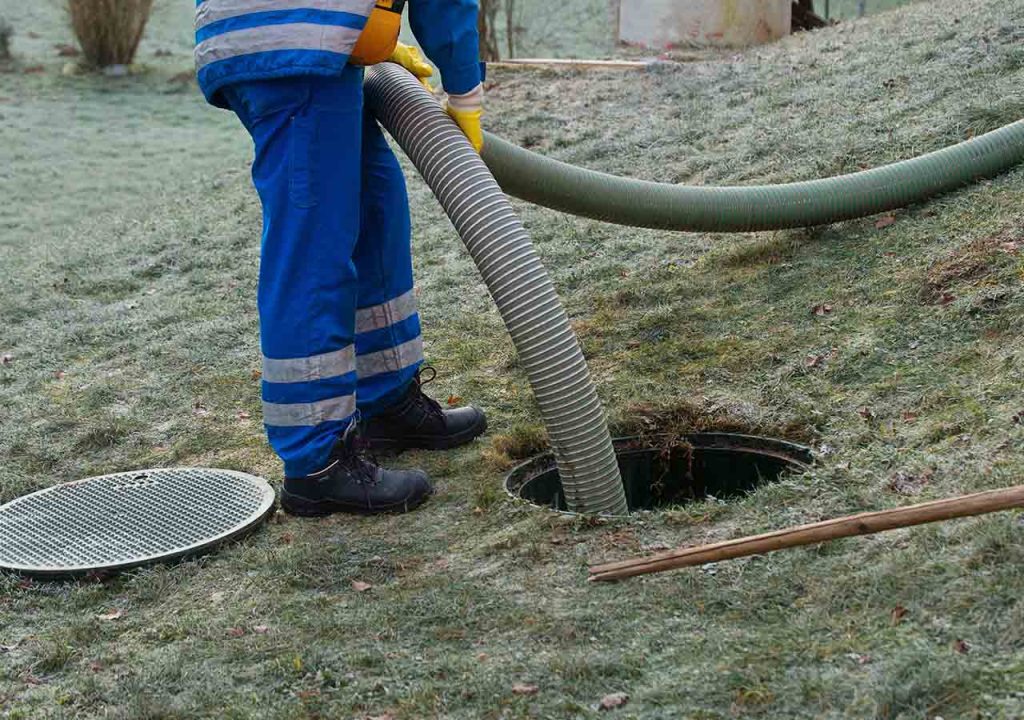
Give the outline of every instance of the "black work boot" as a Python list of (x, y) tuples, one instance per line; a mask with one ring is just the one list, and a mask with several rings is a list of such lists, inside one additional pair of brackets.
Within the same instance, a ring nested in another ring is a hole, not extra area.
[(433, 489), (426, 474), (419, 470), (387, 470), (380, 468), (362, 455), (358, 446), (361, 441), (354, 423), (333, 448), (327, 468), (306, 477), (286, 478), (281, 495), (281, 506), (289, 514), (305, 516), (322, 516), (337, 512), (364, 514), (399, 513), (414, 509), (432, 495)]
[[(454, 409), (443, 409), (439, 403), (424, 394), (423, 387), (436, 377), (436, 371), (427, 365), (418, 373), (403, 397), (388, 409), (365, 422), (365, 436), (371, 448), (382, 451), (399, 451), (407, 449), (445, 450), (468, 443), (485, 432), (487, 428), (486, 417), (480, 409), (471, 406)], [(425, 380), (421, 377), (428, 371), (431, 376)]]

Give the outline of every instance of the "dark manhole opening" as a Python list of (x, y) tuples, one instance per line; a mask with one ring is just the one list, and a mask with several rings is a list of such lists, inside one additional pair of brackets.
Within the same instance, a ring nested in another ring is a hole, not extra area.
[[(814, 459), (809, 448), (785, 441), (755, 436), (723, 433), (695, 433), (681, 437), (625, 438), (614, 441), (630, 511), (658, 509), (712, 497), (723, 500), (739, 497), (763, 484), (776, 481), (786, 474), (806, 470)], [(524, 499), (536, 505), (560, 511), (567, 510), (558, 471), (551, 453), (534, 458), (513, 470), (506, 480), (506, 489), (512, 496)]]

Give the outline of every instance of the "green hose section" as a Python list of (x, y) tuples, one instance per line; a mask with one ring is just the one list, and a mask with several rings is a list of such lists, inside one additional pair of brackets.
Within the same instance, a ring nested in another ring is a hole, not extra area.
[(820, 225), (867, 216), (913, 204), (999, 174), (1024, 160), (1024, 119), (957, 145), (882, 167), (831, 178), (777, 185), (717, 187), (681, 186), (624, 178), (581, 168), (533, 153), (487, 132), (482, 156), (504, 193), (563, 212), (628, 226), (669, 230), (715, 232), (748, 232)]

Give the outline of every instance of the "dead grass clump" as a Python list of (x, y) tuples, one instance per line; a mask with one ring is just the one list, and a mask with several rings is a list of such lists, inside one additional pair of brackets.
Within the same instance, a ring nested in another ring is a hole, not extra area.
[(738, 416), (727, 408), (716, 404), (700, 404), (677, 401), (663, 404), (634, 404), (625, 409), (624, 417), (613, 423), (613, 435), (617, 437), (638, 436), (642, 442), (655, 447), (676, 447), (688, 445), (685, 436), (692, 433), (707, 432), (719, 432), (770, 436), (795, 442), (810, 443), (814, 442), (814, 433), (806, 426), (796, 422), (778, 426), (771, 426)]
[[(1021, 118), (1024, 113), (1024, 104), (1014, 98), (1009, 98), (1000, 102), (979, 106), (972, 106), (964, 109), (960, 114), (960, 126), (966, 128), (967, 137), (975, 137), (995, 130), (1010, 124)], [(1015, 57), (1019, 60), (1022, 56), (1019, 52)]]
[(130, 64), (134, 58), (151, 12), (153, 0), (67, 0), (67, 9), (72, 29), (81, 47), (86, 65), (99, 68)]
[(517, 462), (541, 453), (548, 447), (548, 439), (546, 431), (541, 426), (516, 426), (508, 435), (497, 435), (493, 437), (491, 446), (484, 448), (481, 454), (486, 464), (492, 469), (498, 471), (504, 471), (512, 468)]
[(508, 435), (498, 435), (493, 437), (492, 443), (495, 450), (515, 460), (525, 459), (543, 452), (548, 447), (548, 439), (546, 431), (543, 427), (532, 425), (515, 426)]
[(930, 303), (947, 303), (951, 297), (950, 288), (956, 284), (978, 280), (986, 276), (1002, 255), (1016, 255), (1024, 246), (1024, 241), (1016, 229), (993, 236), (977, 239), (954, 251), (946, 257), (933, 263), (929, 268), (920, 294), (923, 301)]
[(797, 233), (776, 233), (769, 239), (757, 238), (751, 242), (737, 245), (725, 253), (721, 263), (726, 267), (734, 268), (751, 267), (766, 265), (777, 265), (791, 258), (800, 247), (800, 243)]

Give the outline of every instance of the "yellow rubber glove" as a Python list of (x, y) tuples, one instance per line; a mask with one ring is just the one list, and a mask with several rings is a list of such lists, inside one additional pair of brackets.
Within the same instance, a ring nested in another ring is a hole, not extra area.
[(477, 152), (481, 153), (484, 143), (484, 139), (481, 121), (483, 113), (483, 88), (481, 84), (468, 93), (457, 95), (449, 94), (445, 109), (461, 129)]
[(415, 46), (399, 43), (387, 61), (401, 65), (417, 78), (427, 89), (433, 91), (427, 79), (433, 75), (434, 69)]

